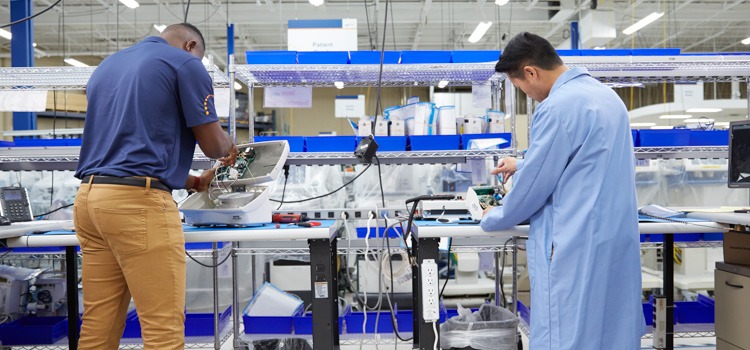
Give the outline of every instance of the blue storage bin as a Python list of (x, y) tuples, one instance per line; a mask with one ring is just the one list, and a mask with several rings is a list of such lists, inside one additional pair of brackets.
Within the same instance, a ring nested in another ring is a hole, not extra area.
[(682, 49), (678, 48), (664, 48), (660, 49), (631, 49), (631, 55), (636, 56), (671, 56), (680, 55)]
[(638, 235), (640, 236), (640, 241), (641, 243), (646, 242), (648, 241), (649, 235), (647, 234), (642, 234)]
[(588, 49), (580, 50), (581, 56), (631, 56), (631, 50), (627, 49), (606, 49), (600, 50)]
[[(402, 151), (405, 151), (407, 146), (407, 136), (375, 136), (375, 141), (377, 142), (378, 146), (377, 152)], [(357, 137), (357, 145), (361, 141), (363, 137)]]
[(664, 242), (664, 234), (648, 234), (647, 237), (648, 237), (646, 241), (649, 242)]
[(685, 146), (689, 145), (690, 137), (690, 130), (688, 129), (655, 130), (647, 129), (642, 129), (638, 131), (640, 142), (640, 147), (669, 146)]
[[(380, 311), (380, 315), (378, 317), (377, 312), (367, 312), (367, 321), (365, 325), (365, 332), (368, 333), (393, 333), (394, 331), (391, 319), (391, 315), (388, 310)], [(364, 322), (364, 312), (353, 312), (344, 316), (347, 332), (349, 334), (363, 334), (362, 329)], [(375, 329), (376, 317), (377, 319), (378, 327), (376, 332)]]
[(247, 64), (297, 64), (297, 51), (246, 51)]
[(4, 141), (0, 140), (0, 147), (13, 147), (15, 145), (14, 142), (6, 141)]
[[(312, 313), (308, 312), (303, 316), (296, 316), (292, 318), (294, 334), (303, 334), (307, 335), (312, 334)], [(338, 330), (339, 334), (343, 334), (343, 324), (344, 318), (339, 316), (338, 321)]]
[(518, 313), (520, 317), (526, 324), (530, 324), (530, 311), (528, 307), (523, 304), (524, 303), (519, 300), (518, 299), (517, 304)]
[(413, 151), (438, 150), (458, 150), (460, 145), (460, 135), (414, 135), (409, 137), (412, 152)]
[(702, 233), (700, 238), (704, 241), (723, 241), (723, 233)]
[(49, 247), (28, 247), (6, 248), (0, 248), (0, 252), (5, 252), (11, 249), (15, 253), (19, 253), (35, 254), (33, 253), (42, 254), (48, 254), (52, 252), (64, 252), (66, 247), (58, 246), (51, 246)]
[(254, 142), (274, 141), (281, 140), (286, 140), (289, 144), (290, 148), (290, 152), (305, 152), (305, 137), (301, 136), (258, 136), (254, 138)]
[(631, 133), (634, 147), (639, 147), (640, 145), (639, 133), (638, 130), (634, 129), (631, 129)]
[(412, 64), (435, 63), (451, 63), (451, 51), (402, 51), (401, 56), (401, 64)]
[(141, 338), (141, 329), (138, 316), (135, 310), (131, 310), (127, 315), (125, 327), (124, 332), (122, 338)]
[[(380, 64), (381, 51), (350, 51), (350, 64)], [(401, 51), (385, 51), (383, 55), (383, 64), (398, 64), (400, 60), (401, 55)]]
[(356, 138), (353, 136), (308, 136), (305, 138), (306, 148), (306, 152), (353, 152), (356, 146)]
[(67, 317), (45, 317), (27, 316), (22, 318), (0, 326), (0, 335), (2, 339), (2, 345), (38, 345), (53, 344), (66, 336), (68, 331)]
[[(210, 242), (189, 242), (185, 243), (185, 249), (188, 250), (208, 250), (212, 249), (212, 243)], [(218, 242), (217, 247), (218, 249), (222, 249), (225, 245), (229, 245), (229, 243), (222, 242)]]
[(685, 233), (681, 234), (674, 234), (674, 242), (695, 242), (700, 240), (701, 238), (701, 234), (699, 233)]
[(702, 323), (714, 323), (715, 319), (714, 314), (714, 303), (713, 299), (707, 297), (699, 294), (698, 301), (685, 302), (675, 301), (675, 319), (676, 323), (685, 323), (689, 324)]
[[(377, 227), (377, 233), (375, 227), (370, 227), (370, 238), (382, 238), (384, 235), (385, 227)], [(392, 238), (396, 238), (399, 236), (395, 233), (397, 232), (402, 235), (403, 235), (402, 229), (399, 227), (394, 227), (388, 231), (388, 237)], [(365, 238), (367, 233), (367, 227), (357, 227), (356, 230), (358, 238)]]
[(270, 316), (251, 316), (243, 315), (244, 330), (245, 334), (292, 334), (293, 317), (289, 316), (278, 317)]
[(654, 308), (652, 304), (647, 302), (642, 304), (644, 317), (647, 326), (653, 326), (653, 316)]
[(689, 145), (692, 146), (724, 146), (728, 145), (729, 135), (727, 130), (706, 130), (708, 131), (691, 130), (690, 134)]
[(397, 330), (401, 333), (404, 332), (413, 332), (413, 310), (397, 310), (395, 317), (396, 319)]
[[(214, 336), (214, 313), (187, 313), (185, 321), (185, 336), (189, 337), (192, 336), (196, 337), (203, 336)], [(219, 315), (219, 330), (223, 329), (230, 319), (231, 313), (231, 307), (229, 307)]]
[(579, 50), (556, 50), (559, 56), (581, 56), (581, 51)]
[(451, 55), (451, 62), (456, 63), (473, 63), (494, 62), (498, 62), (501, 52), (502, 51), (496, 50), (462, 50), (460, 51), (453, 51)]
[(79, 138), (55, 139), (45, 139), (23, 138), (15, 138), (14, 142), (15, 146), (20, 147), (43, 147), (66, 146), (81, 146), (83, 140)]
[(315, 52), (297, 52), (297, 59), (299, 64), (349, 64), (349, 51), (317, 51)]
[(506, 148), (510, 147), (512, 134), (510, 133), (496, 133), (494, 134), (462, 134), (461, 137), (463, 149), (469, 149), (469, 144), (471, 140), (477, 139), (500, 138), (505, 139), (508, 143), (500, 144), (498, 148)]

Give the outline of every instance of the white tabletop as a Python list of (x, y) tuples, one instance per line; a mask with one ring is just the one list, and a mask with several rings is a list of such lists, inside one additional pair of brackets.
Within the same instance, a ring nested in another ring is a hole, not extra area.
[(750, 225), (750, 213), (722, 213), (700, 212), (692, 212), (687, 214), (687, 217), (691, 218), (707, 220), (726, 224)]
[(34, 232), (40, 231), (44, 232), (49, 231), (71, 229), (73, 228), (73, 220), (34, 220), (36, 221), (16, 222), (6, 226), (0, 226), (0, 238), (10, 238), (17, 237), (33, 233)]
[[(436, 224), (425, 226), (415, 225), (414, 235), (418, 238), (436, 238), (449, 237), (453, 238), (468, 237), (486, 237), (509, 238), (515, 236), (528, 236), (529, 229), (529, 225), (520, 225), (507, 230), (487, 232), (483, 231), (479, 225), (451, 224), (440, 225)], [(639, 231), (643, 234), (708, 233), (719, 233), (724, 232), (725, 228), (724, 226), (715, 222), (703, 222), (677, 223), (668, 222), (664, 223), (659, 223), (643, 222), (639, 223)]]

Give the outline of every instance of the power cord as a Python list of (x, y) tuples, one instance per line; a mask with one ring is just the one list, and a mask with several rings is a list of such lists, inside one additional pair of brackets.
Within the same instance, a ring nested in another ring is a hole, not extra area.
[(63, 209), (70, 207), (74, 205), (74, 203), (71, 203), (57, 208), (48, 212), (33, 216), (36, 218), (40, 218), (47, 215), (51, 214)]
[(4, 28), (30, 20), (50, 10), (60, 3), (62, 2), (62, 0), (58, 0), (43, 10), (33, 15), (14, 21), (11, 22), (7, 24), (0, 25), (0, 28)]
[[(381, 162), (377, 156), (378, 155), (374, 155), (374, 159), (377, 160), (379, 183), (381, 198), (381, 204), (385, 209), (386, 203), (385, 205), (384, 194), (384, 189), (382, 179)], [(388, 226), (386, 221), (386, 227)]]
[(283, 165), (284, 173), (285, 178), (283, 187), (281, 201), (280, 199), (279, 205), (276, 210), (278, 211), (284, 203), (285, 191), (289, 175), (289, 165)]
[(227, 254), (227, 256), (220, 262), (219, 262), (215, 265), (205, 264), (201, 262), (196, 259), (186, 251), (186, 255), (192, 260), (196, 263), (204, 267), (210, 268), (214, 268), (218, 267), (223, 264), (230, 258), (232, 254)]
[[(318, 199), (326, 197), (336, 193), (352, 183), (366, 172), (371, 166), (369, 163), (368, 165), (361, 173), (356, 176), (351, 180), (338, 188), (337, 189), (326, 194), (305, 199), (300, 200), (288, 201), (283, 202), (285, 203), (301, 203)], [(280, 203), (280, 200), (272, 199), (268, 199), (273, 202)]]

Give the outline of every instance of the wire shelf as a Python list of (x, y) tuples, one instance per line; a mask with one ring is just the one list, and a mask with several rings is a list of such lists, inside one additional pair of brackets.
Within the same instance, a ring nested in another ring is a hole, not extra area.
[[(408, 151), (382, 152), (378, 154), (378, 159), (384, 164), (440, 164), (465, 163), (468, 158), (503, 157), (514, 156), (513, 149), (496, 149), (494, 150), (453, 150), (431, 151)], [(295, 165), (313, 165), (336, 164), (356, 164), (362, 162), (354, 157), (352, 152), (299, 152), (295, 153), (290, 153), (286, 164)]]
[[(675, 242), (673, 246), (680, 248), (717, 248), (723, 246), (723, 241), (693, 241), (691, 242)], [(655, 249), (663, 247), (663, 242), (641, 242), (640, 245), (641, 249)]]
[(728, 146), (687, 146), (683, 147), (635, 147), (635, 156), (639, 159), (697, 159), (724, 159), (728, 157)]

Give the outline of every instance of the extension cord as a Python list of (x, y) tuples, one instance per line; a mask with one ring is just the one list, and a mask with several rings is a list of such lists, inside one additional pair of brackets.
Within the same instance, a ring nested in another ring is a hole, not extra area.
[(438, 274), (438, 267), (434, 259), (425, 259), (420, 266), (421, 270), (422, 288), (422, 313), (424, 322), (434, 322), (439, 320), (439, 297)]

